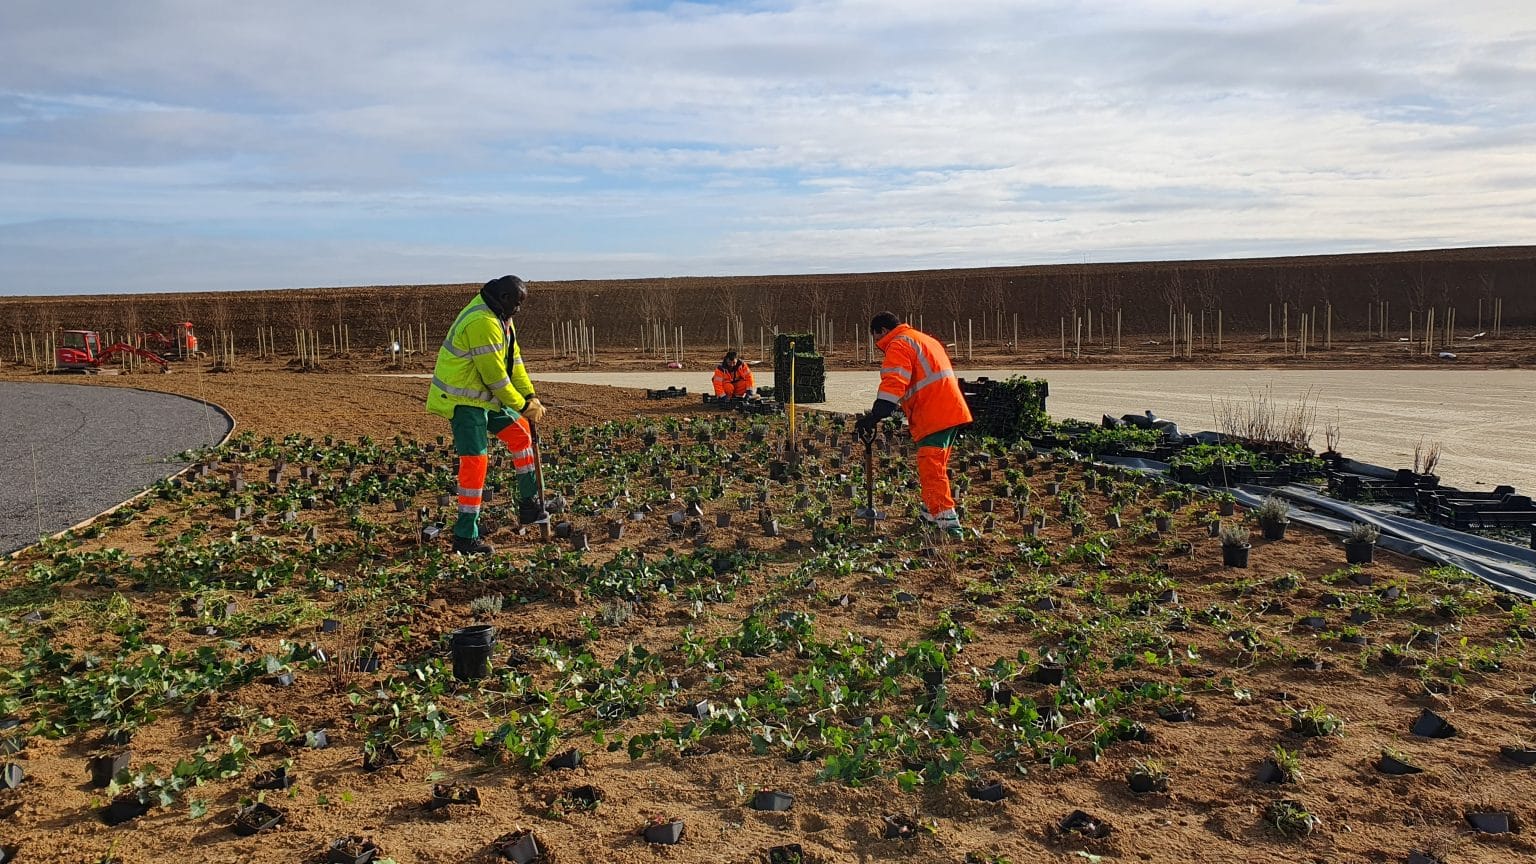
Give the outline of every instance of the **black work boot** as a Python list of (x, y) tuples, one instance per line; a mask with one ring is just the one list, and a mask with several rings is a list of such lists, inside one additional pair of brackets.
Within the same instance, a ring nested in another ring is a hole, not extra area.
[(493, 553), (494, 547), (489, 543), (479, 538), (465, 538), (454, 534), (452, 542), (452, 551), (461, 554), (481, 554), (488, 555)]
[(536, 499), (525, 499), (519, 502), (519, 522), (523, 525), (531, 525), (549, 522), (549, 515), (544, 506), (542, 500)]

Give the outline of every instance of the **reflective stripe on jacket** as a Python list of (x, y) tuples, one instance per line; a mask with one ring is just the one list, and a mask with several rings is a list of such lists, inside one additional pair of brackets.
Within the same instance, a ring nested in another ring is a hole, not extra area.
[(972, 422), (972, 416), (961, 392), (948, 356), (942, 344), (932, 337), (902, 323), (875, 344), (884, 352), (881, 382), (877, 398), (894, 402), (905, 411), (914, 440), (922, 440), (933, 433)]
[(522, 360), (512, 322), (502, 322), (477, 294), (460, 312), (449, 330), (439, 351), (427, 400), (427, 409), (433, 413), (451, 419), (455, 406), (466, 405), (494, 410), (504, 407), (520, 412), (535, 392)]
[(755, 388), (753, 375), (749, 366), (745, 361), (739, 361), (734, 371), (723, 366), (717, 366), (712, 379), (714, 390), (716, 396), (740, 396)]

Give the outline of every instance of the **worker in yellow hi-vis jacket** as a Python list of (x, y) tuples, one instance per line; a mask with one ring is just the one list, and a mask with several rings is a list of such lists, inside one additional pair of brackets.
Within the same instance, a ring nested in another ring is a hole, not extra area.
[(535, 474), (535, 458), (530, 423), (539, 424), (546, 414), (524, 366), (512, 320), (529, 293), (525, 281), (511, 274), (491, 281), (459, 312), (439, 351), (427, 400), (428, 410), (450, 420), (458, 463), (458, 515), (453, 532), (453, 551), (468, 554), (491, 554), (493, 547), (479, 537), (478, 520), (488, 468), (488, 438), (492, 433), (502, 440), (512, 453), (519, 500), (519, 521), (526, 525), (547, 521), (548, 515), (539, 496)]

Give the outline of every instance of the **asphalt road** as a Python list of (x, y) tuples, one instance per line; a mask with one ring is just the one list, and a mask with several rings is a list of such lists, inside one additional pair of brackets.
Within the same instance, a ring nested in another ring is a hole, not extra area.
[(124, 388), (52, 383), (0, 382), (0, 554), (8, 553), (98, 514), (184, 467), (175, 457), (182, 451), (217, 443), (230, 431), (233, 422), (220, 411), (184, 397)]

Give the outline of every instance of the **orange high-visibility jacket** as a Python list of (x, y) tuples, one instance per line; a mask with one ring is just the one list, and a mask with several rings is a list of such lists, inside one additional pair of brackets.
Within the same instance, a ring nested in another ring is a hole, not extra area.
[(904, 410), (914, 439), (919, 441), (936, 432), (972, 422), (972, 416), (961, 392), (949, 358), (942, 344), (932, 337), (902, 323), (876, 343), (884, 352), (881, 382), (877, 398), (894, 402)]
[(713, 385), (716, 396), (740, 397), (755, 387), (753, 375), (746, 361), (739, 361), (735, 369), (728, 369), (723, 365), (717, 366), (713, 376)]

